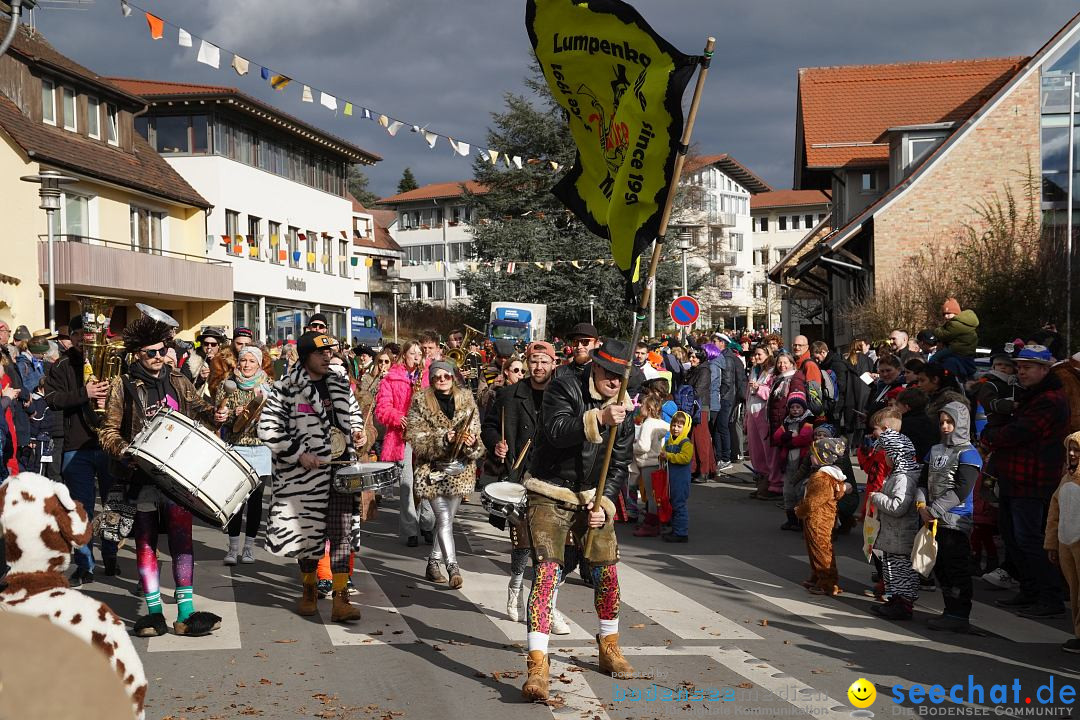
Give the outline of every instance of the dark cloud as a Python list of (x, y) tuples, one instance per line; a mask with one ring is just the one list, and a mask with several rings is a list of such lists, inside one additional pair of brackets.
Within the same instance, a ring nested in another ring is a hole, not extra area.
[[(658, 32), (686, 53), (700, 53), (706, 34), (716, 35), (718, 44), (694, 136), (701, 153), (729, 152), (775, 187), (791, 187), (797, 70), (804, 67), (1033, 54), (1076, 12), (1071, 0), (1044, 0), (1035, 4), (1003, 0), (911, 0), (889, 3), (855, 3), (848, 0), (724, 3), (713, 0), (639, 0), (633, 4)], [(504, 92), (521, 92), (531, 57), (521, 0), (306, 0), (208, 0), (204, 2), (141, 0), (138, 4), (229, 50), (335, 95), (475, 144), (483, 145), (491, 112), (501, 109)], [(302, 104), (298, 83), (277, 94), (253, 75), (240, 79), (227, 67), (231, 57), (224, 53), (220, 71), (195, 63), (195, 50), (177, 47), (175, 29), (167, 27), (163, 41), (151, 41), (140, 12), (123, 19), (117, 0), (98, 0), (85, 11), (38, 10), (37, 26), (59, 50), (101, 74), (214, 84), (229, 84), (383, 156), (384, 161), (368, 171), (375, 192), (392, 194), (404, 167), (410, 166), (421, 183), (463, 179), (472, 175), (471, 161), (453, 156), (442, 141), (432, 152), (418, 135), (403, 130), (394, 139), (372, 122), (334, 115), (317, 104)]]

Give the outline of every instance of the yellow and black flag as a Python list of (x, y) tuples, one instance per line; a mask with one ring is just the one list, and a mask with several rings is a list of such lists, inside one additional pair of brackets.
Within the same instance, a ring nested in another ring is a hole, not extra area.
[(570, 130), (578, 149), (575, 164), (552, 191), (594, 233), (610, 240), (614, 260), (630, 284), (638, 281), (640, 257), (656, 236), (683, 131), (682, 97), (700, 57), (685, 55), (653, 31), (636, 10), (620, 0), (527, 0), (526, 23), (534, 51), (554, 97), (568, 114)]

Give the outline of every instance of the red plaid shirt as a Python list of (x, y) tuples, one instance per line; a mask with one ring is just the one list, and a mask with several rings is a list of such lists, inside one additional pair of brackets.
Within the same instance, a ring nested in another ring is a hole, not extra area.
[(1008, 422), (999, 426), (986, 428), (980, 441), (991, 453), (986, 473), (998, 479), (1002, 496), (1050, 498), (1060, 481), (1065, 460), (1064, 440), (1069, 433), (1070, 409), (1061, 381), (1051, 373), (1045, 380), (1021, 394), (1015, 413)]

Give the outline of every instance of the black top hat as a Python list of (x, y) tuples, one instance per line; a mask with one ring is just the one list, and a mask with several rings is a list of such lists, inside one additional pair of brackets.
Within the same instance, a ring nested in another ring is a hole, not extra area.
[(621, 376), (630, 362), (631, 351), (628, 343), (617, 339), (608, 339), (599, 347), (589, 352), (592, 361), (607, 371)]

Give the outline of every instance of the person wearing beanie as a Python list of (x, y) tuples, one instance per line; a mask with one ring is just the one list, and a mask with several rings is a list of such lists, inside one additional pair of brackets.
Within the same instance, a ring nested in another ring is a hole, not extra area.
[(276, 487), (270, 509), (266, 548), (273, 554), (297, 558), (302, 584), (302, 593), (295, 612), (304, 617), (318, 615), (317, 566), (324, 552), (325, 540), (330, 542), (332, 581), (332, 621), (350, 623), (360, 619), (360, 612), (348, 600), (349, 552), (359, 551), (359, 528), (358, 495), (334, 491), (331, 461), (338, 463), (355, 456), (355, 449), (365, 442), (363, 419), (347, 376), (331, 371), (331, 361), (338, 343), (327, 335), (307, 331), (297, 340), (298, 362), (281, 378), (274, 383), (258, 422), (258, 438), (270, 449)]
[(932, 331), (940, 348), (934, 357), (935, 361), (944, 365), (963, 380), (974, 374), (973, 360), (978, 344), (978, 333), (979, 319), (973, 310), (962, 310), (957, 299), (949, 297), (942, 307), (944, 322), (941, 326)]
[(782, 530), (798, 531), (803, 528), (795, 512), (795, 507), (801, 499), (798, 495), (798, 470), (803, 458), (808, 452), (813, 439), (812, 415), (807, 408), (807, 402), (805, 394), (799, 391), (789, 391), (787, 398), (787, 414), (781, 425), (773, 434), (772, 441), (775, 446), (781, 449), (781, 459), (784, 474), (783, 503), (787, 521), (780, 526)]
[(455, 366), (445, 360), (433, 360), (428, 367), (429, 387), (413, 394), (406, 422), (406, 438), (413, 450), (413, 491), (417, 497), (429, 501), (435, 514), (434, 543), (426, 564), (426, 579), (436, 583), (448, 582), (440, 566), (445, 563), (450, 589), (457, 589), (464, 585), (457, 560), (453, 529), (453, 522), (462, 500), (474, 490), (476, 478), (476, 461), (483, 457), (486, 449), (480, 441), (480, 421), (479, 412), (471, 392), (455, 383)]
[[(233, 378), (219, 386), (215, 404), (218, 408), (224, 408), (227, 415), (224, 426), (225, 437), (232, 447), (259, 474), (260, 482), (248, 498), (245, 509), (238, 511), (228, 524), (229, 549), (223, 561), (226, 566), (236, 565), (238, 561), (245, 564), (254, 563), (254, 544), (261, 526), (263, 489), (269, 483), (272, 472), (270, 449), (259, 440), (257, 430), (260, 413), (270, 390), (271, 382), (262, 367), (263, 352), (257, 347), (249, 344), (240, 350)], [(244, 544), (241, 551), (240, 537), (245, 511), (247, 520)]]
[[(234, 329), (231, 343), (226, 346), (220, 347), (210, 361), (210, 373), (207, 383), (209, 391), (209, 397), (217, 397), (218, 387), (226, 380), (233, 376), (240, 350), (244, 347), (255, 344), (255, 338), (252, 330), (244, 327), (238, 327)], [(263, 353), (262, 367), (268, 378), (274, 379), (273, 361), (267, 353)]]

